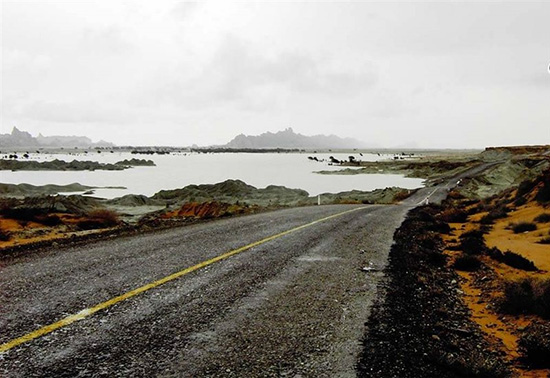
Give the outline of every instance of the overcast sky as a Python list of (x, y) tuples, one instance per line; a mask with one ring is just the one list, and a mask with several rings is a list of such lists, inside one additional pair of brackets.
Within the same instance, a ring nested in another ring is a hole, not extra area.
[(291, 127), (302, 135), (329, 134), (356, 138), (377, 146), (476, 148), (491, 145), (550, 144), (550, 3), (484, 3), (280, 2), (209, 2), (193, 3), (177, 1), (6, 1), (2, 0), (2, 133), (10, 132), (14, 125), (35, 135), (86, 135), (95, 140), (103, 139), (121, 145), (197, 145), (224, 144), (239, 133), (254, 135)]

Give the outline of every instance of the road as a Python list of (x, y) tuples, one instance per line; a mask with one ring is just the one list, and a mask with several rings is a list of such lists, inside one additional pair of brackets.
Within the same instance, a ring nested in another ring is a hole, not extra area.
[(121, 237), (76, 247), (61, 248), (0, 261), (0, 377), (68, 376), (143, 377), (200, 377), (204, 376), (257, 377), (275, 376), (353, 377), (366, 321), (385, 265), (395, 231), (408, 211), (431, 196), (435, 199), (446, 196), (447, 187), (424, 188), (400, 205), (331, 205), (289, 209), (240, 217), (131, 237)]

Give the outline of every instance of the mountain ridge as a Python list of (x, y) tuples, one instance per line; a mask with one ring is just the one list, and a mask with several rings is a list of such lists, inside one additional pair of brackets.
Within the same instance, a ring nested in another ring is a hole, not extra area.
[(84, 136), (43, 136), (40, 132), (37, 137), (33, 137), (29, 132), (23, 131), (14, 126), (12, 130), (11, 134), (0, 134), (0, 147), (36, 147), (71, 148), (78, 147), (82, 148), (101, 147), (111, 147), (116, 146), (112, 143), (101, 140), (95, 143), (88, 137)]
[(286, 129), (275, 133), (267, 132), (255, 136), (240, 134), (235, 137), (223, 147), (230, 148), (254, 148), (258, 149), (267, 148), (339, 148), (343, 149), (350, 148), (362, 148), (367, 147), (366, 143), (353, 138), (344, 138), (334, 135), (318, 135), (308, 136), (297, 133), (291, 128)]

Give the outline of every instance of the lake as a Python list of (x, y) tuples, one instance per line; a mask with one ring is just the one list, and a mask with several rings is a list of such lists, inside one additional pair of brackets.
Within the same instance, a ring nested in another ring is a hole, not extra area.
[[(412, 189), (423, 186), (423, 179), (407, 178), (401, 175), (389, 174), (323, 175), (313, 172), (323, 170), (338, 170), (342, 167), (328, 165), (328, 162), (309, 161), (308, 156), (314, 156), (328, 161), (330, 155), (338, 159), (348, 159), (349, 154), (267, 153), (199, 153), (160, 155), (133, 155), (127, 152), (101, 153), (94, 152), (87, 154), (72, 155), (66, 154), (32, 154), (31, 159), (41, 161), (57, 159), (68, 161), (77, 160), (90, 160), (105, 163), (114, 163), (121, 160), (134, 158), (154, 160), (156, 167), (135, 167), (122, 171), (0, 171), (1, 182), (14, 184), (25, 183), (36, 185), (55, 184), (64, 185), (76, 182), (87, 186), (123, 186), (127, 189), (96, 189), (94, 196), (106, 198), (119, 197), (128, 194), (141, 194), (149, 196), (163, 189), (176, 189), (191, 184), (211, 184), (230, 179), (238, 179), (256, 187), (261, 188), (271, 185), (278, 185), (306, 190), (310, 195), (341, 192), (355, 189), (365, 191), (394, 186)], [(359, 155), (355, 154), (356, 158), (365, 161), (373, 161), (392, 158), (392, 155), (381, 156), (370, 154)]]

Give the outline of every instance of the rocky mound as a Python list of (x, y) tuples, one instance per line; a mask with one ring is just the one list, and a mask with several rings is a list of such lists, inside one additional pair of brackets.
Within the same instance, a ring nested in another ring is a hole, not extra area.
[(85, 214), (93, 210), (103, 207), (101, 201), (95, 198), (76, 195), (68, 196), (42, 196), (28, 197), (21, 199), (11, 198), (0, 200), (0, 206), (2, 213), (6, 216), (7, 212), (20, 211), (25, 211), (35, 213), (56, 213)]
[(9, 170), (16, 171), (20, 170), (29, 171), (85, 171), (104, 170), (115, 171), (124, 170), (132, 167), (133, 166), (155, 166), (154, 162), (150, 160), (138, 159), (124, 160), (113, 164), (107, 163), (101, 163), (94, 161), (82, 161), (74, 160), (70, 162), (57, 159), (50, 161), (41, 162), (29, 160), (0, 159), (0, 170)]
[(179, 217), (190, 217), (206, 219), (209, 218), (216, 218), (233, 215), (249, 213), (257, 209), (257, 207), (250, 207), (246, 205), (222, 203), (222, 202), (211, 201), (209, 202), (201, 203), (193, 202), (184, 204), (181, 208), (173, 212), (166, 213), (163, 217), (168, 218), (176, 216)]
[(485, 160), (493, 160), (508, 159), (515, 155), (546, 155), (546, 156), (550, 155), (550, 145), (539, 145), (537, 146), (519, 146), (497, 147), (487, 147), (484, 152), (482, 152), (480, 156)]
[(76, 183), (65, 185), (53, 185), (53, 184), (38, 186), (27, 184), (8, 184), (0, 183), (0, 197), (16, 197), (35, 196), (56, 194), (62, 192), (82, 192), (95, 188), (93, 187), (87, 186)]
[(144, 195), (137, 195), (132, 194), (119, 197), (114, 199), (106, 200), (105, 204), (109, 205), (124, 206), (128, 207), (145, 206), (157, 206), (164, 205), (163, 201), (152, 199)]
[(264, 206), (275, 205), (292, 205), (307, 204), (309, 196), (306, 191), (298, 189), (290, 189), (285, 187), (273, 185), (263, 189), (258, 189), (239, 180), (227, 180), (223, 182), (215, 184), (191, 185), (185, 187), (181, 189), (167, 190), (163, 190), (155, 194), (151, 199), (168, 201), (173, 203), (184, 202), (202, 202), (215, 201), (229, 203), (229, 204), (242, 203), (255, 204)]
[(481, 175), (471, 179), (464, 180), (459, 187), (460, 193), (468, 198), (477, 199), (489, 197), (495, 195), (512, 186), (517, 186), (524, 181), (529, 180), (533, 180), (540, 176), (550, 168), (550, 157), (540, 156), (534, 157), (518, 157), (507, 160), (499, 164), (496, 164), (489, 168)]
[(331, 193), (325, 193), (321, 195), (321, 203), (350, 203), (379, 204), (390, 204), (395, 203), (406, 198), (415, 191), (396, 187), (388, 187), (390, 188), (378, 189), (368, 192), (355, 190), (333, 194)]
[(126, 159), (115, 163), (116, 165), (127, 166), (156, 166), (156, 165), (153, 160), (139, 159), (131, 158), (133, 159)]

